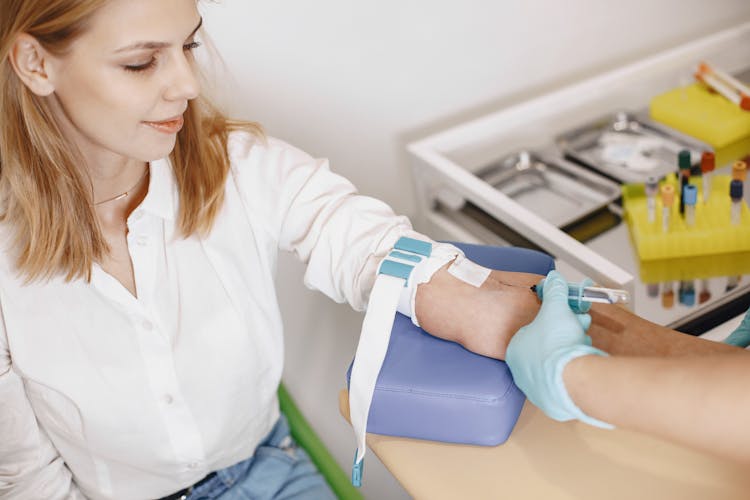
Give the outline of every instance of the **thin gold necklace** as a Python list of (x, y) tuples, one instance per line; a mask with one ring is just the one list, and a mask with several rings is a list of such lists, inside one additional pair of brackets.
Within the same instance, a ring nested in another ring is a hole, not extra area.
[(143, 180), (149, 173), (149, 168), (146, 168), (143, 174), (133, 186), (126, 191), (120, 194), (110, 198), (100, 201), (93, 203), (93, 206), (97, 206), (109, 202), (119, 200), (128, 196), (132, 191), (138, 187)]

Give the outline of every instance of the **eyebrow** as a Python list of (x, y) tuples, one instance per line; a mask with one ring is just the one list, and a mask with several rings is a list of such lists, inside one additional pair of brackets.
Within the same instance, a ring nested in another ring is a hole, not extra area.
[[(115, 51), (117, 53), (134, 50), (145, 49), (159, 49), (168, 47), (171, 43), (163, 42), (145, 41), (143, 42), (137, 42), (133, 44), (120, 48)], [(201, 27), (203, 22), (203, 18), (201, 17), (197, 25), (186, 39), (192, 37)]]

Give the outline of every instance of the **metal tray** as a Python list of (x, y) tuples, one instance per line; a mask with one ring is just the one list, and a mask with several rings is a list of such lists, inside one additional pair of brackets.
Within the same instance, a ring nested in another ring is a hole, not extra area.
[(652, 176), (660, 178), (670, 172), (676, 171), (678, 167), (677, 157), (680, 150), (686, 149), (690, 151), (693, 165), (699, 164), (702, 151), (712, 150), (711, 146), (651, 120), (643, 112), (635, 113), (621, 111), (563, 134), (556, 139), (557, 145), (566, 155), (579, 162), (597, 170), (616, 180), (626, 183), (642, 183)]
[(523, 150), (507, 156), (479, 170), (476, 175), (521, 205), (558, 227), (565, 226), (603, 208), (620, 197), (620, 189), (617, 184), (566, 160), (547, 153)]

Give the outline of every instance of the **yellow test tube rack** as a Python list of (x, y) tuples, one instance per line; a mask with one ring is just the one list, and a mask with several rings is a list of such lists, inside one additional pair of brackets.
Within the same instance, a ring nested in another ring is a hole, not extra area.
[(750, 153), (750, 113), (710, 89), (701, 82), (676, 88), (654, 97), (649, 105), (651, 119), (709, 144), (715, 152), (717, 166), (721, 166)]
[[(729, 196), (730, 175), (713, 175), (711, 181), (711, 191), (708, 203), (703, 203), (702, 183), (700, 177), (691, 177), (690, 182), (698, 188), (698, 200), (695, 209), (695, 224), (689, 228), (679, 210), (679, 197), (675, 195), (675, 200), (670, 210), (669, 229), (665, 232), (662, 226), (662, 203), (660, 197), (656, 196), (654, 221), (649, 223), (648, 216), (647, 198), (643, 184), (628, 184), (622, 186), (625, 217), (629, 225), (631, 236), (639, 257), (642, 261), (750, 251), (750, 211), (743, 199), (741, 203), (740, 224), (731, 224), (731, 200)], [(659, 184), (669, 183), (675, 186), (675, 193), (679, 193), (677, 176), (670, 174)]]
[(639, 277), (643, 283), (656, 283), (670, 281), (705, 279), (722, 276), (736, 276), (750, 274), (750, 250), (745, 252), (725, 253), (718, 256), (714, 255), (704, 255), (688, 257), (679, 257), (655, 260), (639, 261)]

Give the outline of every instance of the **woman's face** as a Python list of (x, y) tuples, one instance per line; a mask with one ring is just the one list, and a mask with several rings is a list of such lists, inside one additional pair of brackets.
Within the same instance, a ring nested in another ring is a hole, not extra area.
[(78, 145), (88, 162), (108, 161), (110, 157), (150, 161), (167, 156), (172, 150), (189, 100), (197, 97), (199, 90), (192, 52), (197, 46), (195, 35), (201, 21), (195, 0), (110, 0), (94, 15), (88, 28), (71, 46), (66, 55), (50, 58), (50, 79), (54, 87), (54, 98), (59, 104), (57, 108), (66, 135)]

